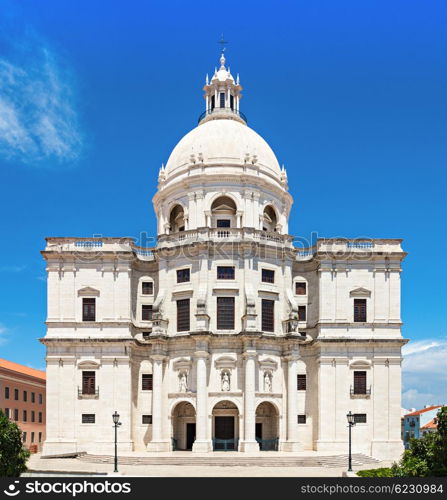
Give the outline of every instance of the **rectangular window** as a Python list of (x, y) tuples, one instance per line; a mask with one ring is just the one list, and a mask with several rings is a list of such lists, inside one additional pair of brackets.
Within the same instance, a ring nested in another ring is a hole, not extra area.
[(142, 321), (151, 321), (153, 317), (153, 306), (151, 305), (142, 305)]
[(230, 228), (231, 226), (231, 221), (228, 219), (220, 219), (218, 220), (217, 221), (217, 228)]
[(235, 326), (235, 297), (217, 297), (217, 330), (234, 330)]
[(39, 432), (38, 436), (39, 442), (40, 444), (42, 441), (42, 432)]
[(18, 401), (19, 399), (19, 391), (18, 389), (14, 389), (14, 400)]
[(39, 423), (43, 423), (43, 416), (42, 412), (39, 412), (38, 415), (38, 421)]
[(211, 109), (212, 111), (215, 107), (215, 96), (214, 94), (211, 98)]
[(274, 301), (272, 300), (262, 299), (262, 331), (270, 332), (274, 332)]
[(82, 394), (89, 395), (94, 395), (96, 390), (96, 372), (94, 371), (83, 371), (82, 374)]
[(27, 439), (27, 432), (23, 432), (22, 435), (22, 439), (23, 443), (26, 443)]
[(6, 417), (9, 418), (10, 418), (10, 410), (9, 408), (5, 408), (5, 412), (4, 412)]
[(306, 321), (307, 314), (306, 313), (306, 306), (298, 306), (298, 320), (301, 321)]
[(306, 374), (298, 374), (297, 377), (297, 390), (301, 391), (305, 391), (307, 388), (307, 379)]
[(142, 282), (142, 294), (145, 295), (153, 295), (153, 282)]
[(190, 282), (190, 270), (188, 267), (187, 269), (183, 269), (177, 270), (177, 283), (181, 283)]
[(27, 410), (23, 410), (23, 422), (27, 422)]
[(275, 271), (266, 269), (262, 269), (262, 282), (267, 283), (274, 283), (275, 279)]
[(307, 293), (307, 286), (306, 282), (296, 282), (296, 295), (306, 295)]
[(94, 298), (83, 298), (83, 304), (82, 315), (83, 321), (96, 321), (96, 299)]
[(224, 108), (225, 106), (225, 93), (220, 93), (220, 108)]
[(34, 443), (35, 437), (35, 433), (33, 432), (31, 432), (31, 443)]
[(10, 395), (10, 389), (9, 387), (5, 387), (4, 391), (4, 395), (5, 399), (9, 399)]
[(142, 424), (148, 425), (152, 424), (152, 415), (142, 415)]
[(35, 403), (35, 394), (33, 391), (31, 394), (31, 402), (34, 403)]
[(367, 320), (367, 310), (366, 299), (354, 299), (354, 322), (366, 322)]
[(234, 96), (232, 95), (230, 95), (230, 107), (233, 111), (234, 107)]
[(28, 397), (27, 391), (23, 391), (23, 401), (26, 402), (27, 402), (27, 395)]
[(298, 424), (306, 424), (306, 415), (298, 415)]
[(82, 420), (81, 420), (83, 424), (94, 424), (95, 422), (95, 414), (82, 414)]
[(14, 409), (14, 420), (17, 422), (19, 419), (19, 411), (18, 409)]
[(354, 371), (354, 384), (353, 393), (356, 394), (366, 394), (367, 390), (367, 372), (365, 371)]
[[(39, 404), (43, 404), (43, 395), (41, 394), (39, 394)], [(33, 398), (33, 403), (34, 401), (34, 396)]]
[(235, 267), (229, 266), (218, 266), (217, 269), (217, 279), (220, 280), (234, 280), (235, 278)]
[(190, 299), (182, 299), (177, 301), (177, 332), (190, 331)]
[(356, 424), (361, 423), (367, 423), (367, 415), (365, 414), (354, 414), (354, 421)]
[(31, 411), (31, 422), (33, 422), (34, 424), (35, 420), (35, 411)]
[(153, 375), (151, 374), (142, 374), (142, 390), (152, 391), (153, 389)]

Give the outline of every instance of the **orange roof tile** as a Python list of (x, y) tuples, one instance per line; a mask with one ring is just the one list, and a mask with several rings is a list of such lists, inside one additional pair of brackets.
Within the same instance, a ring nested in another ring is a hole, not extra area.
[(442, 408), (442, 405), (438, 405), (436, 406), (432, 406), (416, 411), (405, 415), (405, 417), (410, 416), (417, 416), (423, 413), (433, 410), (433, 409)]
[(428, 423), (421, 427), (421, 429), (437, 429), (437, 422), (436, 424), (435, 419), (430, 420)]
[(44, 371), (38, 370), (19, 364), (0, 358), (0, 368), (2, 368), (33, 377), (38, 378), (42, 380), (46, 380), (46, 372)]

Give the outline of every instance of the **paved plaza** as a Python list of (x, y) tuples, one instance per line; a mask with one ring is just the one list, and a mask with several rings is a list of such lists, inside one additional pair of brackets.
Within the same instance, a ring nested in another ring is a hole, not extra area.
[[(162, 454), (149, 454), (144, 455), (128, 453), (120, 457), (119, 475), (138, 477), (144, 476), (149, 477), (341, 477), (346, 468), (346, 457), (317, 453), (312, 454), (306, 453), (273, 453), (266, 452), (260, 456), (244, 456), (242, 461), (238, 460), (238, 454), (229, 452), (205, 454), (197, 456), (190, 453), (175, 452)], [(104, 474), (113, 475), (113, 462), (112, 457), (87, 456), (75, 458), (42, 458), (40, 454), (31, 455), (28, 466), (31, 475), (58, 476)], [(378, 462), (368, 457), (356, 456), (354, 460), (354, 470), (358, 470), (388, 466), (390, 462)]]

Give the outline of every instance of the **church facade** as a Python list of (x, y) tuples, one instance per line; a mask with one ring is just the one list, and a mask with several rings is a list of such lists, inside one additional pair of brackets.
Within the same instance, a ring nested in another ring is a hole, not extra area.
[(118, 431), (118, 450), (142, 452), (237, 450), (241, 452), (314, 450), (346, 454), (348, 443), (347, 412), (353, 411), (356, 424), (352, 450), (382, 459), (396, 459), (403, 450), (400, 432), (401, 384), (401, 358), (400, 275), (405, 254), (398, 239), (321, 239), (307, 248), (296, 248), (287, 228), (292, 204), (285, 168), (281, 168), (270, 146), (250, 128), (240, 108), (241, 84), (231, 74), (222, 53), (219, 67), (204, 86), (205, 108), (198, 125), (178, 142), (159, 174), (158, 189), (153, 199), (159, 234), (154, 248), (140, 248), (129, 238), (48, 238), (43, 252), (48, 272), (47, 334), (42, 340), (47, 349), (47, 433), (43, 454), (48, 455), (77, 452), (109, 454), (113, 451), (112, 415), (116, 409), (122, 424)]

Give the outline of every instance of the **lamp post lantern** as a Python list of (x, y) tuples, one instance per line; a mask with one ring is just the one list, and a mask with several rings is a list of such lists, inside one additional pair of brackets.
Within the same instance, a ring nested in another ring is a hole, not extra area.
[(118, 414), (116, 410), (112, 416), (115, 432), (115, 445), (114, 466), (114, 472), (117, 473), (118, 471), (118, 463), (117, 444), (117, 431), (118, 427), (122, 424), (119, 421), (120, 415)]
[(352, 428), (355, 424), (355, 416), (350, 410), (349, 413), (346, 415), (348, 423), (349, 431), (349, 456), (348, 467), (348, 471), (352, 471), (352, 462), (351, 441), (351, 434)]

